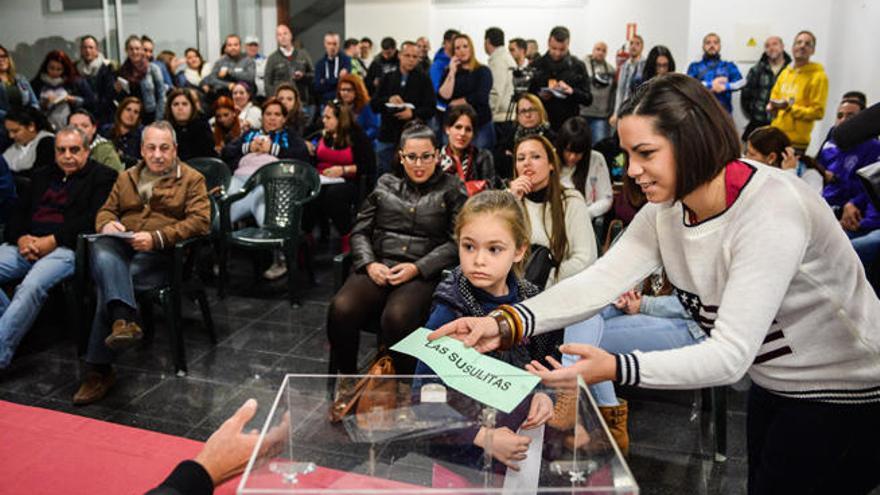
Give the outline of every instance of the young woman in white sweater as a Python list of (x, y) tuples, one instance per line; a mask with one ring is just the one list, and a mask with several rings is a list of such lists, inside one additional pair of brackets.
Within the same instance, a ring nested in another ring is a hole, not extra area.
[(709, 336), (700, 343), (668, 351), (613, 354), (588, 345), (563, 345), (562, 353), (579, 355), (581, 359), (568, 369), (549, 359), (552, 370), (535, 361), (528, 368), (552, 385), (569, 384), (578, 374), (591, 383), (612, 379), (623, 384), (656, 388), (697, 388), (735, 383), (748, 372), (753, 382), (749, 397), (747, 428), (750, 494), (793, 493), (868, 493), (880, 483), (880, 363), (880, 303), (867, 281), (862, 266), (828, 206), (798, 177), (761, 164), (739, 160), (740, 142), (730, 117), (698, 80), (675, 74), (656, 78), (642, 86), (619, 111), (621, 145), (630, 158), (627, 171), (649, 199), (614, 248), (588, 269), (536, 297), (511, 307), (502, 307), (483, 318), (461, 318), (438, 329), (431, 338), (452, 334), (483, 353), (591, 317), (662, 263), (679, 299)]
[(550, 251), (554, 266), (551, 270), (545, 287), (550, 287), (559, 281), (581, 272), (597, 259), (597, 248), (588, 210), (582, 196), (575, 190), (563, 187), (560, 180), (560, 163), (554, 148), (547, 139), (537, 134), (520, 140), (514, 148), (515, 178), (509, 183), (509, 191), (517, 197), (526, 213), (531, 232), (531, 244), (547, 247)]
[(589, 123), (582, 117), (575, 116), (565, 121), (558, 131), (555, 143), (557, 151), (560, 155), (562, 165), (560, 175), (563, 186), (575, 189), (583, 195), (586, 202), (591, 219), (603, 216), (613, 207), (613, 191), (609, 171), (604, 156), (599, 152), (592, 150), (592, 142)]

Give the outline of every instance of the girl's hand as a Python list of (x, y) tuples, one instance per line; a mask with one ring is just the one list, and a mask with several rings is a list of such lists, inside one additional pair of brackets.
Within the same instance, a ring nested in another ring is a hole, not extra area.
[(581, 376), (587, 384), (591, 384), (609, 380), (615, 380), (617, 367), (614, 355), (594, 346), (583, 344), (563, 344), (560, 348), (561, 353), (580, 356), (581, 359), (569, 367), (565, 367), (550, 355), (546, 357), (547, 362), (552, 366), (552, 370), (535, 360), (525, 366), (528, 371), (540, 377), (545, 385), (555, 388), (567, 390), (577, 389), (577, 376)]
[[(519, 471), (519, 467), (517, 463), (526, 459), (526, 454), (531, 441), (528, 436), (518, 435), (507, 427), (500, 428), (492, 429), (491, 440), (491, 451), (494, 458), (509, 468), (515, 471)], [(488, 428), (482, 428), (474, 440), (474, 444), (486, 451), (486, 438), (488, 432)]]
[(429, 342), (444, 336), (449, 336), (457, 339), (463, 342), (466, 347), (472, 347), (480, 353), (485, 353), (499, 348), (501, 343), (499, 330), (497, 322), (491, 317), (463, 317), (448, 323), (431, 333), (428, 337)]
[(521, 425), (521, 429), (532, 429), (544, 424), (553, 417), (554, 406), (553, 402), (548, 395), (538, 392), (533, 395), (529, 413), (527, 418)]
[(508, 190), (518, 199), (522, 199), (526, 195), (530, 193), (532, 189), (532, 185), (528, 177), (524, 176), (520, 176), (509, 183)]

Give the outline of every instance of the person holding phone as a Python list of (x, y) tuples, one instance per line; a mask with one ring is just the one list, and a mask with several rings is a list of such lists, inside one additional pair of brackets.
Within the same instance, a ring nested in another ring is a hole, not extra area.
[(481, 64), (476, 60), (474, 46), (470, 37), (465, 34), (457, 34), (454, 39), (454, 53), (438, 91), (439, 100), (448, 108), (467, 103), (476, 110), (478, 118), (476, 124), (476, 136), (474, 144), (480, 149), (494, 149), (496, 138), (492, 118), (492, 113), (489, 103), (489, 98), (493, 83), (492, 73), (488, 67)]

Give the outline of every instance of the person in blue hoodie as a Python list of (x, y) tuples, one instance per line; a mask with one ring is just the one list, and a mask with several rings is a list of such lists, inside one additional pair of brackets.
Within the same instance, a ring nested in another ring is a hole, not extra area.
[(324, 36), (324, 40), (325, 56), (318, 60), (315, 66), (314, 85), (319, 103), (323, 105), (335, 98), (339, 79), (343, 76), (351, 72), (351, 59), (344, 53), (340, 53), (340, 37), (338, 33), (332, 32), (327, 32)]
[[(857, 170), (880, 160), (880, 141), (876, 138), (868, 139), (855, 146), (845, 150), (839, 147), (832, 132), (817, 156), (817, 161), (827, 169), (827, 183), (822, 192), (823, 196), (832, 207), (840, 209), (840, 222), (846, 233), (853, 241), (853, 245), (863, 264), (867, 267), (875, 261), (880, 250), (880, 213), (875, 207), (857, 176)], [(862, 102), (856, 99), (845, 99), (839, 104), (835, 128), (864, 109)]]
[(738, 68), (734, 62), (722, 60), (720, 55), (721, 43), (720, 37), (715, 33), (709, 33), (703, 37), (703, 56), (701, 60), (693, 62), (688, 67), (687, 74), (702, 82), (704, 86), (712, 92), (728, 113), (732, 113), (732, 92), (742, 89), (748, 83), (742, 76)]

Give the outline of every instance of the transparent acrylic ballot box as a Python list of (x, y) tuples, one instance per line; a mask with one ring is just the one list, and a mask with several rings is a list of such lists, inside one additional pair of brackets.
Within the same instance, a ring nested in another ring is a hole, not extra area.
[[(332, 396), (347, 398), (361, 376), (339, 378), (330, 375), (286, 375), (238, 488), (238, 494), (486, 494), (638, 494), (638, 488), (582, 380), (567, 389), (549, 389), (540, 384), (507, 414), (456, 391), (455, 381), (474, 379), (468, 376), (442, 379), (434, 375), (372, 377), (370, 387), (364, 387), (358, 400), (343, 417), (331, 421)], [(539, 427), (519, 429), (528, 418), (533, 404), (542, 404), (546, 411), (551, 400), (555, 405), (553, 418)], [(519, 472), (506, 467), (498, 457), (519, 466)], [(524, 379), (518, 375), (504, 380)]]

